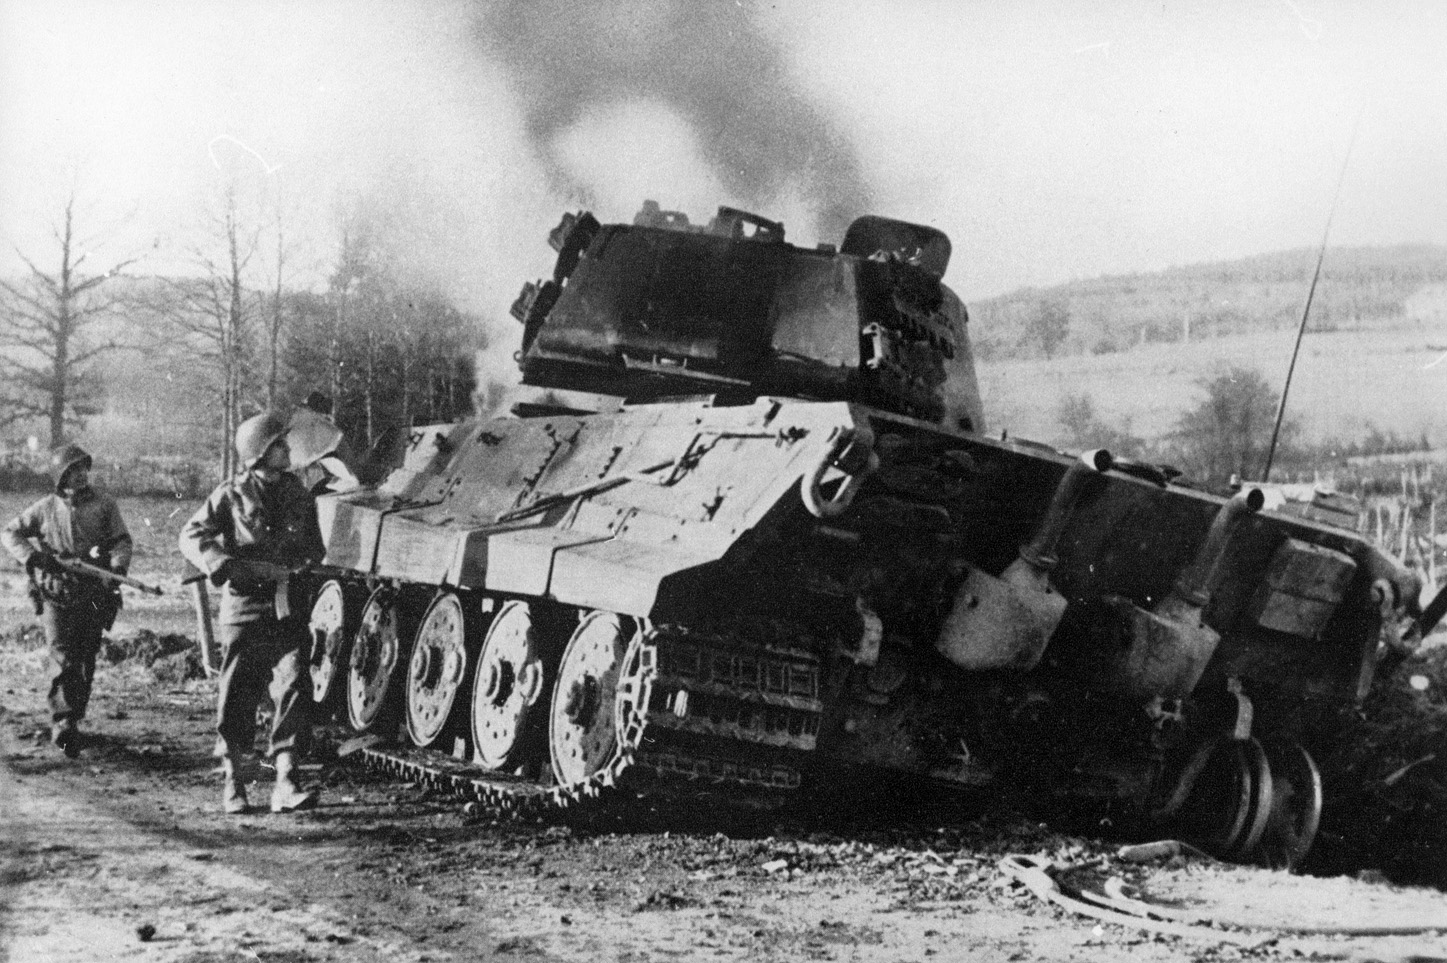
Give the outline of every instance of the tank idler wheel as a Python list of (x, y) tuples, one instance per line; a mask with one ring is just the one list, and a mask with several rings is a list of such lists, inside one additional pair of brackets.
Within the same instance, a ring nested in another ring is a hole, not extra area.
[(339, 580), (329, 580), (323, 584), (317, 594), (311, 610), (309, 632), (312, 642), (310, 661), (313, 703), (330, 709), (339, 699), (345, 683), (352, 639), (356, 632), (360, 606), (355, 590), (351, 590)]
[(1266, 751), (1257, 739), (1252, 738), (1245, 741), (1243, 746), (1246, 756), (1250, 782), (1250, 795), (1246, 811), (1246, 817), (1239, 835), (1229, 846), (1230, 856), (1237, 859), (1250, 859), (1262, 839), (1271, 810), (1274, 790), (1273, 772)]
[(1202, 749), (1207, 753), (1180, 811), (1187, 837), (1211, 851), (1224, 857), (1238, 847), (1248, 834), (1253, 804), (1256, 799), (1256, 785), (1250, 753), (1244, 740), (1222, 739)]
[(512, 770), (528, 761), (529, 749), (542, 748), (540, 738), (546, 716), (546, 696), (551, 680), (545, 656), (547, 650), (556, 654), (560, 646), (551, 636), (556, 630), (536, 619), (528, 603), (514, 599), (503, 606), (489, 628), (478, 659), (472, 695), (471, 726), (475, 761), (494, 771)]
[(351, 727), (360, 732), (385, 734), (395, 720), (400, 695), (398, 681), (402, 647), (399, 635), (397, 593), (384, 585), (374, 591), (364, 607), (349, 662), (347, 699), (348, 717)]
[(430, 747), (442, 737), (452, 714), (452, 710), (467, 674), (469, 625), (462, 601), (456, 593), (446, 592), (435, 597), (424, 616), (416, 634), (406, 678), (406, 726), (410, 738), (419, 747)]
[(566, 785), (582, 781), (608, 766), (618, 751), (616, 716), (620, 672), (631, 642), (640, 629), (634, 619), (596, 610), (588, 614), (573, 633), (563, 654), (552, 699), (549, 729), (549, 749), (554, 774), (560, 784)]
[(1310, 849), (1319, 827), (1323, 800), (1322, 778), (1316, 765), (1305, 748), (1296, 742), (1268, 741), (1265, 750), (1273, 775), (1273, 787), (1263, 836), (1251, 854), (1257, 861), (1273, 868), (1293, 870), (1297, 868)]

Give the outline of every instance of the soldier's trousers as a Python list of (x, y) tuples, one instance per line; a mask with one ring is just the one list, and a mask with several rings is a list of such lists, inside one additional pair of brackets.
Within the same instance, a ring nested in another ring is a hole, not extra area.
[(81, 721), (85, 716), (91, 694), (96, 662), (106, 616), (97, 612), (95, 606), (87, 604), (59, 606), (47, 600), (43, 605), (40, 620), (49, 648), (49, 656), (55, 673), (49, 690), (48, 699), (54, 723)]
[(311, 697), (305, 645), (308, 640), (306, 620), (296, 615), (283, 620), (267, 618), (245, 623), (219, 625), (223, 654), (219, 679), (216, 756), (247, 754), (254, 745), (257, 705), (268, 692), (274, 705), (269, 754), (293, 749), (308, 726)]

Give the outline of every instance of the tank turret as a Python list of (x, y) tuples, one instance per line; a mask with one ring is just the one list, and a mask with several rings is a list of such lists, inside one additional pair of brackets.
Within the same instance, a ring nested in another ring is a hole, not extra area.
[(567, 214), (549, 238), (559, 255), (552, 279), (526, 285), (512, 311), (525, 326), (520, 361), (524, 385), (577, 390), (640, 400), (683, 395), (708, 395), (736, 403), (767, 395), (824, 401), (849, 400), (965, 430), (983, 430), (984, 423), (968, 338), (966, 309), (942, 280), (951, 254), (947, 236), (935, 229), (870, 215), (854, 221), (839, 247), (800, 248), (786, 242), (783, 224), (724, 206), (707, 226), (691, 224), (686, 216), (647, 201), (631, 225), (601, 225), (590, 213)]

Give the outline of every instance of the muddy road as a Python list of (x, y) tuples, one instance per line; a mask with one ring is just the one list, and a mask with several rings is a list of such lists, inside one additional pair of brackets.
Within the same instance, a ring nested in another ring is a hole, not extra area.
[[(11, 632), (0, 643), (0, 961), (149, 960), (192, 963), (256, 961), (647, 960), (1022, 960), (1447, 959), (1447, 932), (1374, 937), (1256, 932), (1253, 947), (1144, 933), (1049, 907), (997, 868), (1006, 853), (1041, 854), (1063, 864), (1090, 863), (1070, 878), (1092, 886), (1117, 873), (1149, 895), (1254, 926), (1447, 922), (1447, 898), (1435, 890), (1401, 888), (1368, 879), (1315, 879), (1194, 861), (1135, 865), (1113, 858), (1114, 845), (1056, 834), (1021, 818), (998, 814), (948, 821), (938, 813), (906, 823), (869, 819), (841, 798), (834, 813), (731, 824), (720, 834), (701, 819), (688, 826), (499, 822), (319, 750), (306, 775), (323, 788), (322, 807), (304, 814), (223, 816), (210, 748), (214, 686), (207, 680), (161, 682), (133, 661), (101, 667), (81, 757), (68, 760), (48, 744), (43, 698), (48, 679), (43, 650)], [(272, 774), (257, 763), (251, 798), (265, 801)]]

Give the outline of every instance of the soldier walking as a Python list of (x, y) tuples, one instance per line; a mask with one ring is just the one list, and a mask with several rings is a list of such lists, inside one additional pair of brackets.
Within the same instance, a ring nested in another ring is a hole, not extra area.
[(55, 673), (48, 695), (52, 718), (51, 741), (69, 757), (77, 756), (80, 746), (79, 723), (86, 715), (102, 633), (109, 629), (120, 606), (119, 586), (66, 568), (61, 560), (76, 559), (125, 575), (132, 556), (132, 540), (114, 499), (90, 486), (91, 456), (77, 445), (67, 444), (52, 451), (50, 465), (55, 491), (31, 504), (0, 532), (0, 543), (26, 570), (30, 577), (30, 592), (43, 627)]
[(269, 747), (277, 775), (269, 806), (274, 813), (314, 807), (318, 796), (298, 786), (295, 749), (309, 725), (310, 692), (306, 672), (307, 617), (303, 600), (291, 576), (322, 557), (323, 549), (313, 498), (289, 470), (288, 421), (278, 414), (269, 412), (244, 421), (237, 430), (234, 444), (242, 466), (242, 473), (220, 485), (185, 525), (179, 538), (181, 553), (222, 589), (219, 620), (223, 657), (219, 680), (216, 754), (224, 761), (223, 809), (228, 813), (245, 813), (249, 808), (240, 767), (254, 744), (256, 707), (268, 688), (274, 705)]

